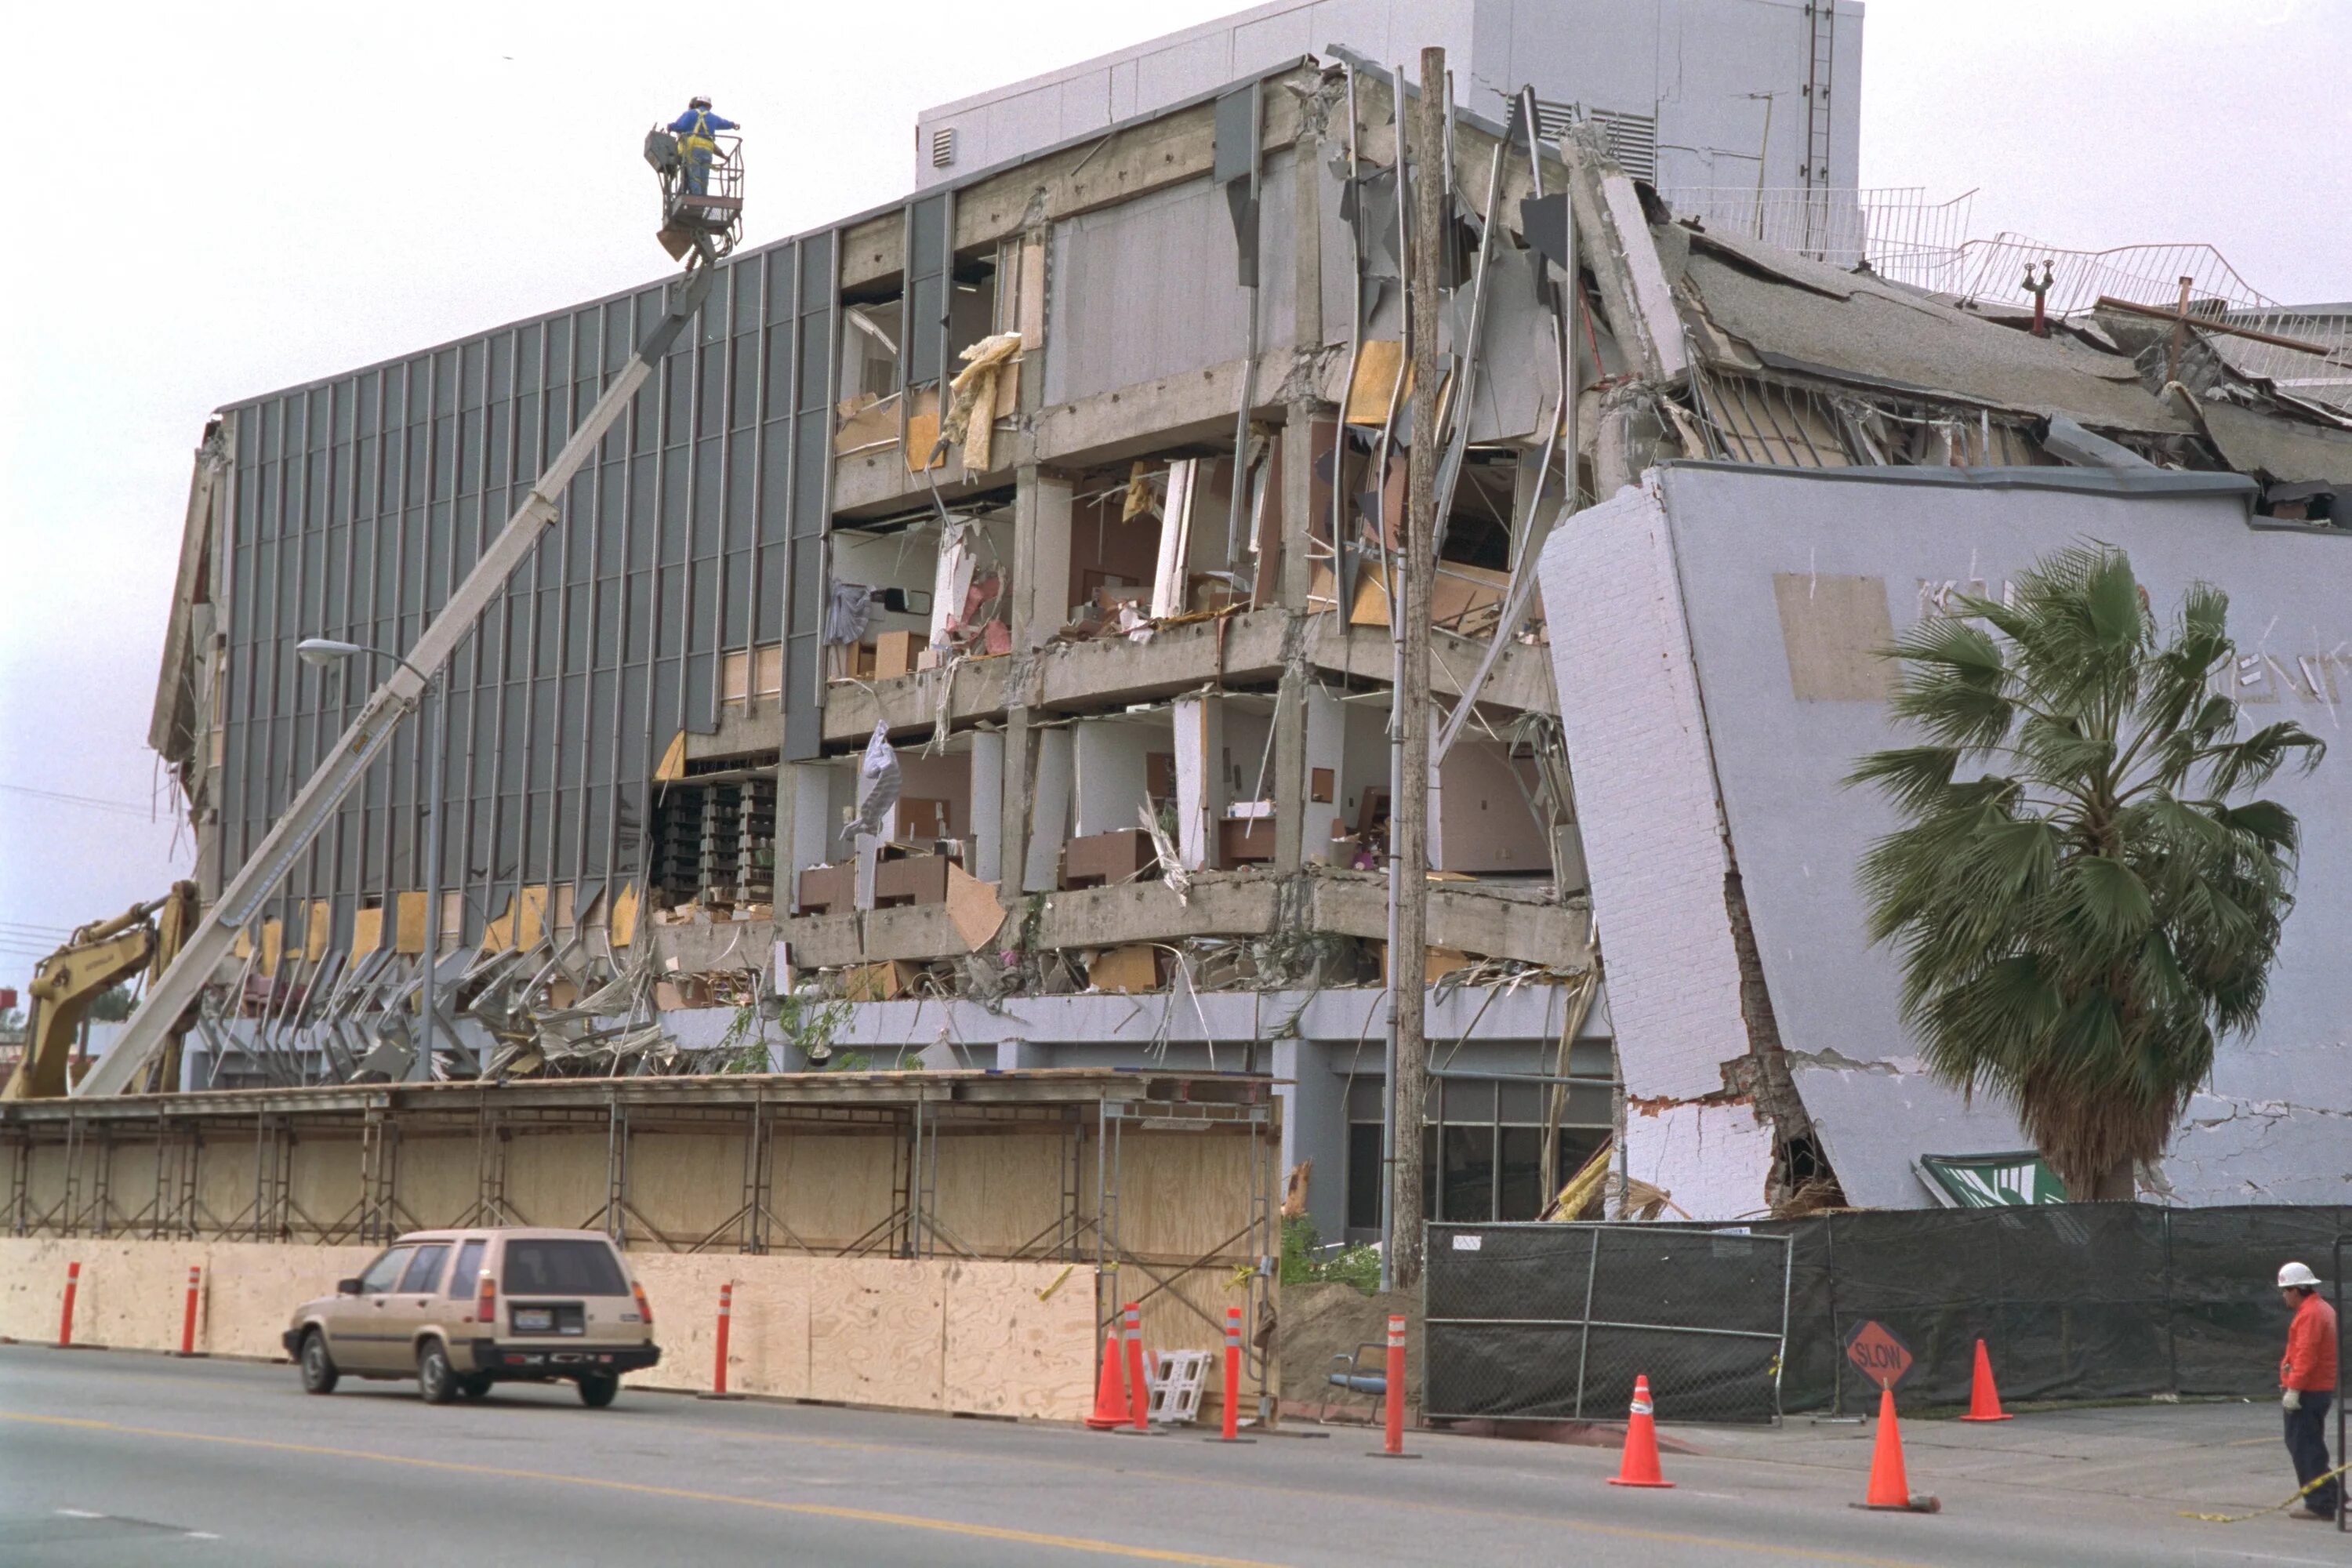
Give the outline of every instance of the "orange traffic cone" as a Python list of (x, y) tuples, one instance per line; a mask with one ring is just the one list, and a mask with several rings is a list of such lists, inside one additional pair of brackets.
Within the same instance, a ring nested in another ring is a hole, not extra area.
[(1939, 1500), (1931, 1496), (1913, 1497), (1908, 1489), (1892, 1384), (1883, 1387), (1879, 1421), (1865, 1501), (1849, 1506), (1865, 1510), (1939, 1512)]
[(1084, 1424), (1091, 1429), (1110, 1430), (1127, 1425), (1129, 1417), (1122, 1372), (1118, 1332), (1115, 1328), (1107, 1337), (1101, 1361), (1101, 1368), (1094, 1409)]
[(1980, 1337), (1976, 1342), (1970, 1407), (1961, 1420), (1971, 1422), (1997, 1422), (2011, 1419), (2001, 1407), (1984, 1341)]
[(1628, 1422), (1620, 1474), (1608, 1479), (1612, 1485), (1645, 1488), (1670, 1488), (1675, 1484), (1663, 1478), (1654, 1422), (1652, 1395), (1645, 1375), (1637, 1375)]

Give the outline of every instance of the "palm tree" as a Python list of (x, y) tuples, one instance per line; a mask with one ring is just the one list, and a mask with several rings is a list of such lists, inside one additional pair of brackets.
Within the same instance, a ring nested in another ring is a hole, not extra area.
[(2006, 603), (1963, 596), (1946, 617), (1926, 617), (1886, 651), (1902, 668), (1890, 709), (1929, 743), (1868, 754), (1846, 782), (1875, 784), (1893, 799), (1904, 826), (1874, 844), (1859, 868), (1873, 942), (1895, 945), (1903, 969), (1902, 1010), (1932, 1073), (1969, 1094), (1986, 1088), (2007, 1099), (2074, 1200), (2131, 1197), (2134, 1163), (2157, 1159), (2214, 1059), (2217, 1038), (2254, 1028), (2293, 891), (2299, 824), (2275, 801), (2247, 798), (2290, 763), (2305, 772), (2319, 763), (2325, 745), (2294, 722), (2273, 722), (2244, 734), (2233, 689), (2237, 653), (2226, 628), (2227, 595), (2207, 584), (2192, 585), (2165, 637), (2123, 551), (2087, 544), (2051, 554), (2021, 577)]

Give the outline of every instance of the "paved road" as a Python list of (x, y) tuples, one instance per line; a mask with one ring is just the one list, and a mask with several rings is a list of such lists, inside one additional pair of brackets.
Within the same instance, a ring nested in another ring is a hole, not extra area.
[(1667, 1457), (1675, 1491), (1633, 1493), (1604, 1486), (1614, 1455), (1552, 1445), (1416, 1434), (1417, 1461), (1374, 1460), (1368, 1436), (1276, 1437), (1226, 1450), (1185, 1435), (1123, 1438), (1064, 1428), (755, 1403), (716, 1404), (628, 1389), (610, 1411), (585, 1411), (566, 1388), (504, 1392), (485, 1405), (427, 1408), (404, 1384), (352, 1383), (326, 1399), (302, 1396), (289, 1367), (0, 1345), (0, 1563), (16, 1568), (79, 1565), (624, 1563), (641, 1568), (726, 1562), (879, 1565), (1160, 1562), (1264, 1564), (1632, 1563), (1649, 1568), (1777, 1563), (1979, 1564), (2352, 1563), (2352, 1540), (2277, 1516), (2228, 1528), (2178, 1520), (2174, 1509), (2274, 1501), (2284, 1469), (2267, 1409), (2072, 1414), (1986, 1428), (1913, 1423), (1913, 1485), (1942, 1493), (1947, 1511), (1934, 1518), (1853, 1512), (1869, 1440), (1853, 1428), (1679, 1434), (1709, 1452)]

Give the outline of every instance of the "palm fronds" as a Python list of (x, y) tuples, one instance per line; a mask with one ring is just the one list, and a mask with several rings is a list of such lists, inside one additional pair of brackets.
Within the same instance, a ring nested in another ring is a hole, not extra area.
[(1862, 757), (1845, 783), (1883, 790), (1904, 825), (1869, 847), (1859, 868), (1873, 942), (1892, 945), (1903, 967), (1903, 1010), (1932, 1072), (1965, 1090), (1990, 1089), (2008, 1099), (2072, 1193), (2087, 1196), (2120, 1169), (2160, 1154), (2191, 1093), (2210, 1070), (2217, 1040), (2254, 1026), (2292, 897), (2299, 833), (2294, 815), (2273, 800), (2247, 797), (2285, 771), (2316, 767), (2326, 746), (2292, 721), (2247, 730), (2231, 692), (2238, 654), (2227, 630), (2227, 596), (2206, 584), (2190, 588), (2168, 629), (2160, 626), (2122, 551), (2088, 542), (2044, 557), (2000, 601), (1968, 596), (1910, 629), (1887, 652), (1903, 668), (1889, 710), (1925, 742)]

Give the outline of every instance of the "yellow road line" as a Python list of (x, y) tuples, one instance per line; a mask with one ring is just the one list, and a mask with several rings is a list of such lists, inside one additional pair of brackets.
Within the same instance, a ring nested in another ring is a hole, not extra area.
[(1259, 1561), (1129, 1545), (1118, 1542), (840, 1506), (786, 1501), (619, 1480), (486, 1466), (338, 1447), (205, 1433), (142, 1427), (92, 1419), (0, 1412), (0, 1420), (330, 1458), (345, 1458), (481, 1476), (573, 1486), (689, 1501), (728, 1504), (800, 1515), (932, 1531), (949, 1534), (1063, 1549), (1134, 1560), (1204, 1565), (1208, 1568), (1279, 1568)]
[[(1708, 1546), (1760, 1555), (1869, 1568), (1921, 1568), (1910, 1560), (1878, 1558), (1680, 1532), (1606, 1524), (1567, 1517), (1436, 1503), (1384, 1494), (1305, 1488), (1213, 1476), (1122, 1467), (1119, 1473), (1132, 1479), (1262, 1493), (1294, 1501), (1306, 1495), (1335, 1501), (1494, 1521), (1530, 1523), (1576, 1531), (1659, 1543)], [(681, 1424), (679, 1430), (733, 1438), (751, 1437), (795, 1445), (914, 1456), (935, 1461), (966, 1460), (1100, 1474), (1101, 1466), (1076, 1459), (1061, 1459), (1028, 1455), (982, 1455), (964, 1448), (866, 1443), (741, 1427)]]
[[(751, 1508), (1066, 1549), (1135, 1560), (1205, 1564), (1212, 1568), (1278, 1568), (1264, 1563), (831, 1505), (793, 1502), (588, 1477), (499, 1468), (370, 1451), (197, 1432), (142, 1427), (99, 1420), (0, 1411), (0, 1420), (375, 1462)], [(1562, 1516), (1536, 1515), (1340, 1493), (1317, 1493), (1342, 1500), (1488, 1520), (1514, 1520), (1578, 1532), (1659, 1544), (1692, 1545), (1767, 1557), (1869, 1568), (1923, 1568), (1912, 1560), (1883, 1558), (1685, 1532), (1606, 1524)], [(1296, 1502), (1301, 1489), (1160, 1472), (1126, 1472), (1130, 1478), (1193, 1482), (1276, 1495)], [(874, 1450), (889, 1447), (777, 1435), (788, 1441)], [(966, 1457), (956, 1451), (909, 1447), (903, 1451), (938, 1458)], [(737, 1437), (751, 1434), (733, 1428), (691, 1427)], [(1058, 1468), (1081, 1468), (1075, 1461), (1028, 1460)]]

